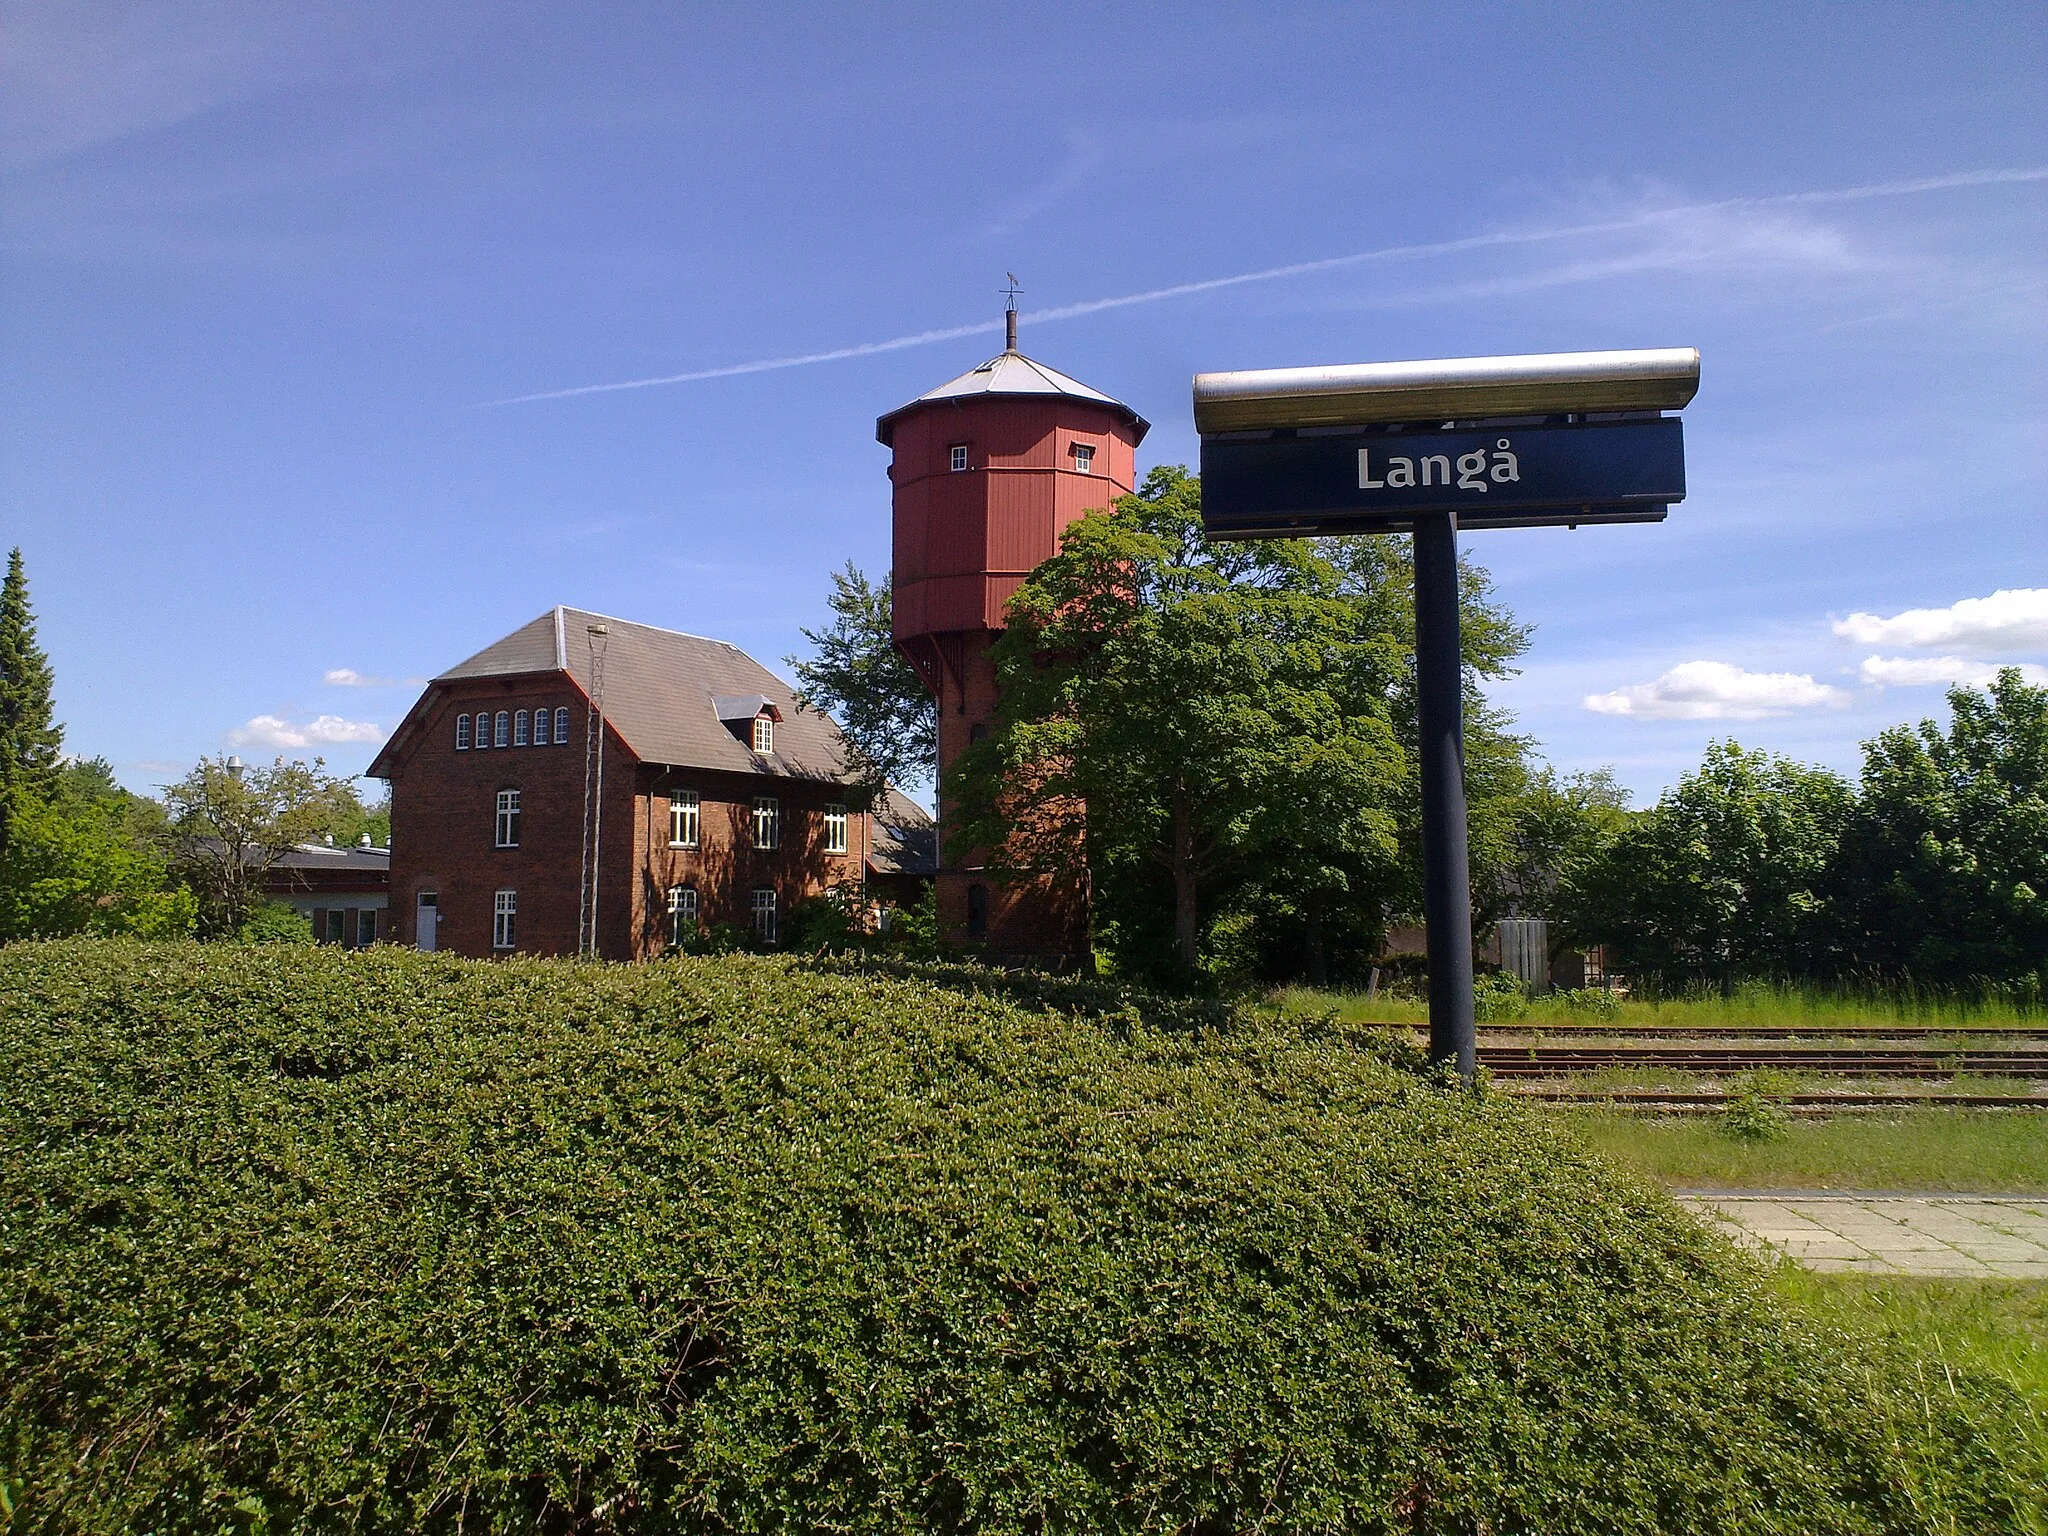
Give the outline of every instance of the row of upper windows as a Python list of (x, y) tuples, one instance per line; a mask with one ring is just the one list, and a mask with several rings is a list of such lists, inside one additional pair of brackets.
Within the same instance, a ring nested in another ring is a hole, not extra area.
[[(1073, 441), (1069, 446), (1069, 454), (1075, 471), (1082, 474), (1091, 474), (1096, 451), (1095, 446)], [(958, 443), (949, 446), (949, 467), (952, 472), (964, 472), (970, 469), (970, 444)]]
[[(696, 848), (701, 845), (702, 825), (701, 797), (696, 790), (674, 790), (669, 795), (669, 846), (673, 848)], [(773, 850), (780, 846), (781, 809), (778, 798), (763, 796), (753, 798), (751, 820), (752, 843), (756, 849)], [(831, 804), (822, 812), (823, 852), (844, 854), (848, 848), (848, 810), (843, 804)]]
[[(695, 791), (671, 791), (669, 802), (669, 847), (694, 849), (701, 844), (702, 815), (700, 795)], [(520, 847), (521, 791), (513, 788), (498, 791), (495, 799), (494, 846), (501, 849)], [(752, 845), (759, 851), (773, 851), (780, 848), (781, 810), (778, 798), (765, 796), (753, 799), (751, 818)], [(843, 804), (828, 805), (823, 812), (823, 852), (844, 854), (848, 847), (848, 810)]]
[(472, 715), (460, 712), (455, 718), (455, 750), (480, 749), (569, 744), (570, 710), (562, 705), (551, 710), (547, 708), (475, 713), (472, 731)]

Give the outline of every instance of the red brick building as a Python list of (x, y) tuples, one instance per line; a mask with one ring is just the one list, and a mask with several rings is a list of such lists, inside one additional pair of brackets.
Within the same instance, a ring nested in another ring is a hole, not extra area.
[[(948, 782), (960, 753), (990, 729), (998, 694), (988, 648), (1005, 626), (1005, 605), (1033, 568), (1056, 553), (1060, 532), (1090, 509), (1105, 509), (1134, 488), (1135, 452), (1149, 425), (1128, 406), (1017, 351), (1013, 311), (1005, 353), (878, 419), (877, 439), (892, 450), (894, 638), (938, 702), (939, 801), (942, 824), (953, 801)], [(1079, 962), (1090, 953), (1086, 883), (1069, 872), (995, 880), (980, 851), (944, 852), (937, 878), (941, 931), (948, 940), (1003, 961), (1060, 965)]]
[(798, 710), (788, 685), (728, 643), (558, 606), (434, 679), (367, 771), (392, 788), (389, 938), (474, 956), (510, 953), (576, 954), (584, 946), (609, 959), (643, 959), (710, 924), (749, 926), (773, 942), (797, 901), (856, 885), (885, 900), (909, 899), (931, 865), (934, 833), (922, 810), (893, 793), (871, 814), (850, 807), (838, 729), (822, 714)]

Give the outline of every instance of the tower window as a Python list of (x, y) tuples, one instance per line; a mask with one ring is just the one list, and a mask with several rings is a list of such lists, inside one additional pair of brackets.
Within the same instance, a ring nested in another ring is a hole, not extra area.
[(569, 739), (569, 711), (567, 707), (557, 707), (554, 712), (554, 740), (557, 745), (567, 744)]
[(969, 447), (965, 444), (950, 445), (950, 471), (961, 472), (969, 469)]
[(1079, 443), (1075, 443), (1072, 448), (1075, 470), (1083, 475), (1092, 473), (1092, 466), (1096, 450), (1093, 446)]
[(669, 795), (669, 846), (681, 848), (696, 848), (700, 845), (701, 825), (700, 793), (693, 790), (674, 790)]
[(514, 718), (512, 746), (517, 747), (526, 747), (530, 740), (530, 716), (528, 710), (522, 709), (515, 712)]
[(845, 854), (848, 844), (848, 809), (842, 804), (827, 805), (824, 815), (824, 850), (828, 853)]
[(508, 711), (501, 710), (496, 712), (493, 733), (494, 745), (498, 748), (507, 748), (510, 744), (510, 733), (511, 717)]
[(550, 744), (550, 711), (545, 708), (534, 711), (532, 727), (533, 731), (532, 740), (535, 746), (544, 746)]
[(496, 799), (495, 834), (495, 846), (500, 849), (519, 847), (520, 792), (517, 788), (498, 791)]
[(773, 739), (774, 723), (772, 717), (764, 713), (755, 717), (752, 723), (752, 748), (756, 753), (768, 754), (774, 751)]
[(668, 908), (670, 919), (670, 943), (679, 946), (696, 936), (698, 930), (699, 894), (694, 886), (678, 886), (670, 889), (668, 896)]
[(757, 850), (770, 851), (779, 848), (779, 801), (773, 797), (757, 797), (753, 800), (752, 821), (753, 845)]
[(969, 886), (967, 893), (968, 917), (968, 930), (970, 935), (978, 938), (986, 935), (988, 914), (988, 894), (986, 886), (978, 883)]
[(455, 749), (459, 751), (468, 750), (471, 744), (471, 717), (466, 713), (456, 715), (455, 726)]
[(766, 944), (775, 944), (777, 937), (777, 894), (773, 888), (756, 888), (752, 894), (751, 912), (755, 934)]
[(497, 950), (509, 950), (515, 947), (516, 890), (499, 890), (495, 892), (493, 922), (493, 948)]

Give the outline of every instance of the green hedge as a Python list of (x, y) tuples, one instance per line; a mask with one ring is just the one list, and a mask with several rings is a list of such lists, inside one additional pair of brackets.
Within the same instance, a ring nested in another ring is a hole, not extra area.
[(2010, 1405), (1985, 1385), (1915, 1396), (1781, 1313), (1756, 1272), (1657, 1193), (1613, 1173), (1519, 1107), (1455, 1092), (1380, 1058), (1340, 1030), (971, 972), (730, 956), (627, 969), (324, 949), (234, 949), (82, 942), (0, 949), (0, 1481), (22, 1530), (319, 1530), (1800, 1532), (2039, 1528)]

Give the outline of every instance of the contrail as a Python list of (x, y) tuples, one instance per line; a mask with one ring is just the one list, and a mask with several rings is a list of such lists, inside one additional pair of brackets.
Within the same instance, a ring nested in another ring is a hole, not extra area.
[[(1733, 197), (1654, 210), (1622, 219), (1528, 230), (1501, 231), (1438, 242), (1394, 246), (1295, 263), (1032, 311), (1019, 316), (1023, 323), (1038, 324), (1233, 287), (1329, 271), (1362, 264), (1421, 259), (1495, 247), (1523, 245), (1640, 228), (1664, 220), (1730, 209), (1847, 202), (1972, 187), (2033, 182), (2048, 179), (2048, 168), (1975, 170), (1937, 177), (1763, 196)], [(891, 339), (805, 354), (758, 360), (656, 377), (575, 387), (484, 402), (484, 406), (502, 406), (685, 383), (790, 368), (892, 351), (1002, 330), (1003, 322), (991, 321), (927, 330)]]

